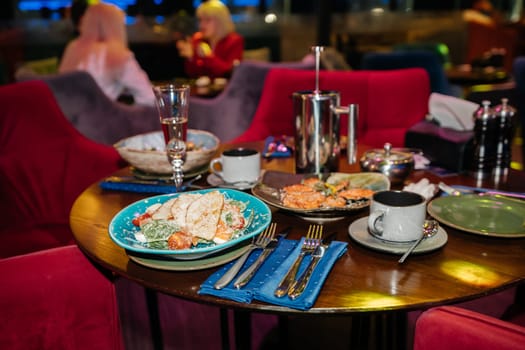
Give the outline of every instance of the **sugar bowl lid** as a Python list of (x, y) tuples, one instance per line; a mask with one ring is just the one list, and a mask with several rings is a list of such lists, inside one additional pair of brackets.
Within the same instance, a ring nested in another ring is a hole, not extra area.
[(414, 161), (413, 154), (409, 152), (405, 152), (400, 150), (393, 150), (391, 143), (385, 143), (383, 149), (373, 149), (365, 152), (361, 160), (362, 167), (364, 162), (370, 166), (377, 166), (381, 164), (388, 164), (395, 165), (409, 163), (413, 163)]

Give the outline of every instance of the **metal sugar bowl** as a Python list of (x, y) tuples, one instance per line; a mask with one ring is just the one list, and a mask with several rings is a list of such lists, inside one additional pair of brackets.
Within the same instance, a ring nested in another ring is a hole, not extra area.
[(390, 143), (386, 143), (383, 149), (373, 149), (364, 153), (360, 160), (361, 169), (364, 171), (373, 172), (380, 172), (387, 176), (392, 184), (401, 184), (408, 177), (414, 168), (415, 163), (414, 158), (412, 153), (399, 150), (392, 149), (392, 145)]

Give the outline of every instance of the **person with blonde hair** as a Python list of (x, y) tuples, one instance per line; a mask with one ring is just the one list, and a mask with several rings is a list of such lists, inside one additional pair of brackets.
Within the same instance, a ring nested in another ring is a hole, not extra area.
[(99, 86), (110, 99), (116, 100), (122, 95), (131, 95), (135, 103), (153, 106), (155, 101), (150, 80), (146, 73), (142, 69), (136, 60), (133, 53), (128, 47), (124, 12), (115, 5), (100, 2), (89, 6), (80, 20), (79, 36), (68, 44), (62, 57), (59, 67), (59, 72), (62, 73), (77, 70), (84, 70), (91, 74)]
[(196, 10), (196, 15), (199, 22), (199, 31), (194, 33), (192, 37), (186, 40), (178, 40), (176, 44), (180, 55), (185, 58), (185, 70), (189, 77), (196, 78), (202, 76), (207, 76), (211, 78), (226, 77), (230, 75), (235, 64), (239, 62), (242, 58), (244, 47), (244, 38), (235, 32), (235, 27), (229, 10), (221, 1), (215, 0), (210, 0), (202, 3)]

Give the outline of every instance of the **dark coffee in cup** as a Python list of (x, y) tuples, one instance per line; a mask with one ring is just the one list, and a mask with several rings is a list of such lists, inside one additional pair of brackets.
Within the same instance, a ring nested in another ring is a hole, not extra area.
[(234, 149), (226, 150), (223, 153), (224, 156), (231, 157), (244, 157), (254, 155), (258, 153), (256, 150), (243, 148), (238, 148)]
[(426, 200), (420, 195), (416, 193), (405, 191), (381, 191), (383, 192), (378, 192), (373, 195), (373, 200), (389, 206), (396, 206), (400, 207), (418, 205)]

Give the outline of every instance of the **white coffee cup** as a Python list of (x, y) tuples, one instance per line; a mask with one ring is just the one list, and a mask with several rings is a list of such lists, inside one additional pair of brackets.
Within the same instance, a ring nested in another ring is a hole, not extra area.
[[(244, 148), (234, 148), (222, 152), (220, 158), (214, 158), (210, 163), (210, 171), (218, 176), (227, 183), (236, 183), (243, 182), (252, 183), (258, 181), (260, 174), (260, 166), (261, 160), (260, 153), (256, 150)], [(220, 170), (217, 169), (217, 165), (220, 165)]]
[(368, 228), (371, 234), (380, 239), (395, 242), (404, 242), (416, 240), (423, 235), (423, 226), (426, 216), (426, 201), (424, 197), (414, 192), (389, 190), (375, 193), (372, 198), (370, 206), (370, 214), (368, 218)]

